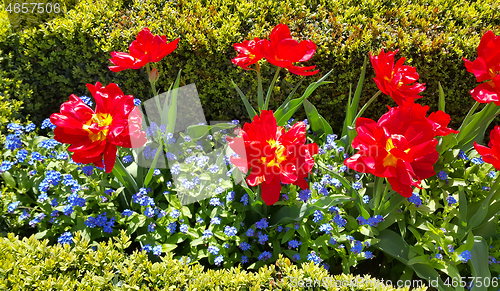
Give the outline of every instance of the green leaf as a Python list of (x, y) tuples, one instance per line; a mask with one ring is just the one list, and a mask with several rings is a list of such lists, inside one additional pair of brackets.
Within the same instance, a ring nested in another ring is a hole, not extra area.
[(286, 242), (292, 238), (295, 234), (295, 230), (293, 227), (289, 229), (283, 237), (281, 241), (282, 244)]
[(240, 96), (244, 104), (250, 119), (254, 119), (252, 118), (258, 114), (250, 104), (248, 100), (244, 94), (234, 82), (235, 81), (231, 80), (232, 85), (233, 85)]
[(10, 187), (15, 188), (16, 186), (16, 182), (15, 180), (10, 173), (11, 172), (6, 171), (2, 173), (2, 176), (5, 181)]
[(459, 191), (459, 226), (463, 228), (466, 228), (467, 226), (467, 199), (465, 195), (464, 188), (465, 187), (460, 186), (458, 187)]
[(162, 111), (161, 120), (162, 124), (167, 124), (167, 132), (174, 133), (176, 120), (177, 116), (177, 98), (178, 90), (180, 82), (181, 70), (179, 70), (177, 77), (175, 81), (172, 89), (168, 91), (167, 99), (165, 101), (164, 106)]
[[(491, 278), (491, 275), (487, 259), (489, 254), (489, 249), (487, 244), (485, 240), (479, 236), (474, 237), (474, 245), (471, 251), (471, 256), (472, 276), (484, 281), (485, 278)], [(475, 283), (472, 289), (473, 291), (488, 290), (488, 288), (483, 285), (482, 287), (477, 287)]]
[(262, 78), (260, 72), (260, 70), (257, 70), (258, 88), (257, 94), (258, 98), (258, 106), (259, 112), (263, 109), (264, 105), (263, 88), (262, 82)]
[(156, 166), (158, 159), (163, 153), (163, 147), (161, 146), (159, 146), (156, 151), (156, 153), (151, 165), (150, 169), (148, 171), (146, 176), (144, 180), (144, 187), (148, 187), (149, 183), (151, 180), (153, 176)]
[(344, 129), (342, 133), (342, 136), (346, 134), (349, 134), (348, 131), (347, 127), (351, 125), (352, 125), (353, 122), (358, 110), (358, 107), (362, 89), (365, 76), (367, 63), (367, 59), (365, 55), (363, 66), (360, 77), (353, 97), (352, 102), (349, 100), (346, 114), (346, 118), (344, 122)]
[(468, 222), (468, 228), (467, 228), (469, 231), (481, 225), (485, 220), (485, 217), (487, 221), (488, 220), (487, 213), (488, 215), (488, 210), (491, 199), (496, 193), (500, 185), (500, 174), (499, 177), (495, 180), (494, 185), (490, 191), (488, 196), (482, 201), (480, 208), (479, 208)]
[(278, 77), (279, 77), (279, 73), (281, 69), (281, 67), (278, 67), (276, 71), (272, 81), (268, 89), (266, 97), (264, 107), (263, 105), (263, 110), (268, 110), (268, 107), (271, 95), (272, 95), (272, 92)]
[(331, 71), (326, 74), (320, 79), (316, 82), (310, 84), (301, 97), (296, 99), (291, 100), (287, 100), (273, 113), (277, 121), (277, 126), (284, 126), (286, 123), (293, 115), (296, 111), (302, 104), (303, 100), (310, 96), (320, 85), (331, 83), (323, 81), (330, 75), (332, 71)]
[(438, 109), (444, 112), (445, 110), (445, 97), (443, 89), (440, 83), (441, 82), (438, 82), (439, 92), (439, 96)]
[(303, 102), (304, 108), (305, 109), (308, 120), (311, 125), (313, 131), (318, 133), (321, 134), (333, 134), (333, 131), (331, 127), (325, 119), (319, 114), (317, 110), (312, 103), (310, 103), (306, 98)]

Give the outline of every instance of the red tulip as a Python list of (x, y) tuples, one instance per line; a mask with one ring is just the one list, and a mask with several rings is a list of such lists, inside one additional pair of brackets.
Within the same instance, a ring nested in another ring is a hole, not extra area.
[(403, 106), (403, 101), (412, 102), (418, 98), (422, 98), (418, 94), (425, 90), (425, 84), (418, 83), (410, 84), (416, 81), (419, 77), (415, 67), (404, 65), (405, 59), (404, 57), (400, 58), (396, 64), (395, 63), (394, 57), (398, 50), (386, 53), (382, 49), (378, 56), (372, 56), (371, 52), (369, 53), (371, 62), (375, 70), (376, 76), (374, 80), (380, 90), (385, 94), (391, 96), (398, 105), (399, 106)]
[(488, 144), (489, 148), (478, 144), (474, 141), (474, 147), (479, 154), (483, 157), (483, 161), (489, 163), (493, 165), (495, 169), (500, 170), (500, 126), (496, 125), (490, 134), (490, 141)]
[(312, 169), (314, 164), (313, 155), (318, 153), (318, 147), (315, 143), (305, 145), (306, 139), (306, 125), (302, 122), (298, 122), (287, 131), (283, 127), (278, 126), (272, 111), (262, 110), (260, 117), (256, 115), (251, 123), (246, 123), (237, 138), (228, 139), (229, 145), (240, 157), (232, 157), (230, 161), (246, 174), (250, 168), (252, 170), (246, 180), (250, 186), (262, 185), (262, 198), (267, 205), (272, 205), (280, 199), (281, 183), (298, 185), (303, 189), (308, 189), (308, 184), (304, 179)]
[(178, 38), (168, 44), (166, 36), (153, 35), (148, 28), (145, 28), (138, 33), (136, 40), (133, 41), (129, 48), (129, 54), (122, 52), (111, 52), (112, 58), (109, 60), (116, 66), (109, 66), (109, 69), (114, 72), (119, 72), (128, 69), (140, 69), (148, 63), (151, 62), (158, 62), (167, 55), (174, 51), (177, 47), (179, 39)]
[(253, 40), (246, 40), (242, 43), (237, 43), (232, 46), (240, 53), (235, 58), (231, 60), (233, 64), (237, 65), (241, 67), (246, 70), (249, 70), (248, 66), (256, 63), (263, 58), (262, 51), (262, 41), (258, 37)]
[(316, 66), (301, 67), (292, 65), (296, 62), (304, 62), (309, 60), (314, 55), (317, 47), (315, 43), (310, 40), (306, 40), (299, 42), (293, 39), (292, 39), (290, 31), (287, 25), (283, 24), (278, 24), (272, 31), (270, 35), (270, 40), (263, 40), (262, 47), (266, 60), (270, 63), (279, 67), (285, 68), (294, 74), (307, 76), (316, 74), (320, 70), (308, 71), (309, 70), (313, 70)]
[(90, 84), (86, 84), (93, 96), (96, 103), (95, 112), (79, 98), (72, 93), (69, 100), (61, 105), (60, 113), (51, 114), (50, 121), (57, 126), (54, 131), (55, 135), (54, 139), (62, 143), (72, 144), (67, 150), (73, 153), (72, 158), (74, 162), (86, 164), (93, 163), (99, 167), (105, 167), (106, 172), (110, 173), (114, 166), (118, 146), (129, 148), (137, 148), (143, 146), (146, 141), (146, 134), (141, 129), (142, 115), (134, 104), (132, 95), (125, 95), (113, 82), (104, 88), (98, 81), (95, 86)]
[(356, 123), (357, 134), (352, 143), (353, 148), (359, 150), (356, 154), (343, 162), (346, 166), (359, 172), (370, 173), (378, 177), (386, 177), (393, 190), (405, 197), (410, 197), (413, 191), (412, 186), (419, 187), (421, 180), (436, 175), (433, 166), (439, 156), (435, 148), (438, 142), (435, 137), (459, 132), (446, 127), (449, 122), (449, 116), (441, 111), (432, 114), (426, 117), (429, 107), (413, 103), (405, 103), (405, 106), (390, 108), (388, 112), (381, 117), (378, 122), (365, 118), (357, 118)]
[(487, 31), (483, 36), (477, 49), (478, 56), (474, 62), (472, 62), (464, 58), (465, 64), (468, 72), (473, 73), (477, 79), (477, 82), (484, 82), (469, 92), (477, 102), (484, 103), (494, 102), (496, 105), (500, 105), (500, 36), (495, 36), (493, 32)]

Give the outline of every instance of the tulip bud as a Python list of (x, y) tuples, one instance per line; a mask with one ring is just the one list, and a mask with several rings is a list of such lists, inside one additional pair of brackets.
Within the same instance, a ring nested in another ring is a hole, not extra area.
[(155, 68), (153, 68), (149, 74), (149, 81), (153, 83), (157, 82), (158, 78), (159, 78), (159, 74), (157, 69)]

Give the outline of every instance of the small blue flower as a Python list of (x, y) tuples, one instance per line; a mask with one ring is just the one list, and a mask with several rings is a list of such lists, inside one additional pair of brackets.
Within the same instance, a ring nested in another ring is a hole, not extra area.
[(203, 234), (203, 238), (207, 238), (207, 239), (211, 237), (212, 237), (213, 234), (211, 230), (208, 229), (204, 231)]
[(336, 214), (333, 219), (336, 224), (340, 227), (344, 227), (347, 223), (348, 222), (344, 219), (338, 214)]
[(443, 259), (443, 255), (439, 253), (435, 255), (435, 258), (439, 260), (442, 260)]
[(177, 223), (175, 222), (171, 222), (173, 223), (169, 223), (167, 227), (170, 233), (173, 234), (175, 233), (177, 227)]
[(51, 123), (50, 118), (47, 118), (43, 120), (41, 127), (41, 129), (49, 128), (53, 130), (54, 129), (57, 127), (55, 125)]
[(147, 244), (143, 246), (141, 250), (144, 251), (148, 252), (148, 253), (152, 251), (152, 248), (150, 244)]
[(133, 102), (135, 106), (140, 106), (141, 104), (141, 100), (137, 98), (134, 98)]
[(17, 158), (18, 162), (22, 162), (21, 163), (25, 161), (27, 157), (28, 153), (28, 151), (26, 149), (22, 149), (18, 151), (16, 155), (16, 160)]
[(489, 191), (490, 189), (490, 187), (486, 186), (482, 186), (482, 190), (485, 191)]
[(218, 247), (214, 246), (209, 246), (208, 248), (208, 252), (214, 255), (218, 255), (219, 249)]
[(74, 209), (73, 210), (73, 206), (69, 205), (65, 205), (67, 206), (64, 206), (63, 211), (64, 215), (69, 216), (73, 213)]
[(447, 180), (448, 178), (447, 173), (444, 171), (440, 171), (438, 174), (438, 178), (442, 180)]
[(280, 225), (276, 227), (276, 231), (279, 232), (281, 232), (283, 229), (284, 228)]
[(156, 227), (156, 224), (151, 222), (148, 226), (148, 232), (154, 232)]
[(370, 200), (370, 197), (368, 195), (364, 195), (362, 199), (363, 201), (363, 203), (368, 204)]
[(463, 263), (467, 263), (471, 258), (471, 252), (468, 250), (466, 250), (462, 252), (458, 257), (462, 262)]
[(240, 202), (242, 202), (244, 206), (247, 206), (249, 200), (249, 196), (246, 192), (241, 198)]
[(268, 235), (266, 234), (260, 234), (259, 236), (258, 234), (258, 239), (260, 244), (262, 245), (266, 242), (268, 241)]
[(28, 210), (26, 209), (24, 209), (22, 214), (19, 216), (18, 220), (20, 221), (27, 220), (25, 219), (29, 218), (30, 215)]
[(271, 258), (272, 256), (271, 252), (265, 251), (263, 252), (258, 256), (258, 260), (263, 261), (265, 261)]
[(63, 244), (70, 244), (74, 241), (72, 241), (73, 238), (71, 233), (69, 232), (64, 232), (58, 239), (58, 243)]
[(362, 250), (363, 246), (363, 244), (359, 241), (356, 240), (353, 247), (351, 247), (351, 252), (353, 252), (355, 254), (360, 254)]
[(84, 103), (90, 107), (92, 107), (93, 103), (91, 100), (91, 98), (87, 96), (81, 96), (80, 98), (82, 101)]
[(200, 224), (204, 222), (204, 220), (200, 217), (198, 216), (196, 219), (196, 223), (199, 223)]
[(422, 205), (422, 201), (419, 194), (414, 192), (413, 192), (411, 197), (408, 198), (408, 200), (410, 203), (414, 203), (416, 207), (420, 207), (418, 206)]
[(495, 178), (496, 176), (496, 172), (494, 171), (490, 171), (487, 175), (491, 178)]
[(132, 155), (127, 155), (122, 158), (123, 163), (130, 163), (134, 160), (133, 159)]
[(254, 232), (255, 233), (253, 229), (252, 230), (251, 228), (247, 230), (246, 233), (247, 236), (250, 237), (254, 236)]
[(317, 223), (322, 220), (323, 220), (323, 213), (321, 211), (317, 210), (316, 209), (313, 215), (314, 216), (313, 220), (316, 224)]
[(450, 244), (446, 247), (448, 248), (448, 252), (453, 253), (454, 251), (453, 245)]
[(233, 191), (229, 191), (227, 195), (226, 196), (226, 203), (233, 201), (235, 198), (235, 192)]
[(239, 245), (239, 246), (242, 251), (250, 250), (251, 246), (251, 245), (246, 242), (244, 242)]
[(365, 251), (364, 253), (364, 257), (367, 259), (372, 259), (374, 257), (372, 252), (370, 251)]
[(26, 132), (28, 133), (34, 131), (36, 129), (36, 125), (33, 123), (29, 123), (27, 126), (26, 124), (25, 131)]
[(330, 244), (334, 245), (337, 244), (337, 240), (334, 238), (330, 238), (329, 243)]
[(172, 175), (178, 175), (180, 172), (180, 165), (179, 163), (175, 163), (171, 168), (170, 171)]
[(261, 220), (256, 222), (255, 225), (257, 229), (266, 229), (268, 227), (268, 223), (266, 218), (262, 218)]
[(161, 255), (162, 251), (162, 246), (160, 245), (156, 245), (152, 250), (154, 255), (159, 256)]
[(219, 266), (220, 265), (223, 263), (223, 257), (224, 256), (220, 255), (218, 256), (214, 259), (214, 261), (215, 265)]
[(459, 159), (465, 160), (469, 160), (468, 156), (461, 150), (460, 149), (458, 156)]
[(478, 157), (480, 158), (475, 158), (471, 159), (471, 162), (478, 165), (483, 164), (484, 162), (482, 158), (483, 157)]
[(291, 258), (295, 261), (299, 261), (300, 259), (300, 255), (298, 254), (296, 254)]
[(155, 211), (153, 210), (154, 209), (148, 206), (145, 210), (144, 213), (144, 215), (151, 218), (155, 216)]
[(312, 261), (316, 264), (320, 264), (322, 261), (322, 260), (319, 256), (318, 257), (314, 251), (312, 252), (311, 253), (307, 255), (307, 260)]
[(448, 201), (448, 206), (454, 205), (458, 203), (457, 202), (455, 198), (453, 196), (449, 195), (450, 196), (446, 197), (447, 203)]
[(179, 229), (181, 233), (185, 233), (183, 234), (187, 233), (189, 228), (187, 224), (182, 224)]
[(248, 258), (246, 257), (248, 256), (242, 256), (241, 259), (241, 263), (244, 264), (249, 262)]
[(11, 203), (10, 203), (7, 209), (8, 213), (13, 213), (16, 208), (17, 208), (20, 203), (20, 201), (16, 201)]
[(82, 170), (85, 175), (90, 176), (94, 173), (93, 172), (94, 167), (92, 165), (88, 165), (84, 167), (83, 166)]
[(174, 209), (174, 210), (170, 212), (169, 216), (174, 219), (175, 219), (179, 218), (180, 214), (180, 211), (176, 209)]
[(217, 206), (221, 205), (221, 202), (219, 198), (215, 197), (214, 197), (210, 199), (209, 204), (213, 206)]
[(12, 165), (13, 165), (15, 164), (9, 161), (2, 161), (2, 163), (0, 165), (0, 173), (6, 172), (7, 171), (11, 169)]
[(295, 248), (293, 249), (300, 247), (298, 246), (302, 245), (302, 242), (296, 240), (292, 240), (288, 242), (288, 248), (290, 249)]
[(237, 231), (236, 227), (232, 226), (231, 227), (229, 226), (225, 226), (224, 231), (224, 232), (227, 236), (231, 237), (236, 235)]
[(210, 224), (214, 224), (219, 225), (221, 224), (221, 218), (218, 216), (216, 216), (212, 218)]
[(329, 223), (325, 223), (320, 226), (319, 230), (324, 232), (326, 233), (330, 233), (333, 229), (333, 228)]
[(362, 188), (362, 184), (360, 182), (356, 182), (352, 184), (352, 187), (356, 190), (360, 190)]
[(301, 201), (306, 202), (307, 202), (307, 200), (311, 198), (311, 196), (312, 192), (308, 189), (305, 189), (300, 191), (298, 196)]

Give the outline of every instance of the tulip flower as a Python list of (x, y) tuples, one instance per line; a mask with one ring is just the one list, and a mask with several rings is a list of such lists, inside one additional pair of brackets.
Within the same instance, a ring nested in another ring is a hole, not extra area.
[(375, 70), (376, 76), (374, 80), (380, 90), (385, 94), (391, 96), (398, 105), (398, 106), (402, 106), (404, 101), (413, 103), (414, 99), (421, 98), (418, 94), (425, 90), (425, 84), (418, 83), (414, 83), (419, 77), (415, 67), (404, 65), (405, 59), (404, 57), (400, 58), (395, 65), (395, 61), (394, 57), (398, 50), (392, 52), (390, 51), (386, 53), (382, 49), (378, 56), (372, 56), (371, 52), (369, 53), (371, 62)]
[(241, 67), (246, 70), (249, 70), (248, 66), (256, 63), (263, 58), (262, 51), (262, 47), (263, 41), (258, 38), (254, 38), (254, 40), (246, 40), (242, 43), (233, 44), (233, 46), (239, 53), (235, 58), (231, 60), (232, 63)]
[(70, 95), (69, 101), (62, 104), (59, 113), (52, 114), (50, 120), (56, 127), (54, 131), (56, 141), (70, 144), (68, 151), (73, 152), (72, 158), (74, 162), (86, 164), (93, 163), (99, 167), (105, 167), (105, 172), (110, 173), (114, 166), (118, 146), (129, 148), (137, 148), (143, 146), (146, 141), (146, 134), (141, 129), (142, 115), (134, 103), (133, 95), (125, 95), (113, 82), (104, 88), (98, 81), (96, 85), (86, 84), (94, 98), (96, 105), (95, 111), (93, 110), (74, 94)]
[(306, 125), (302, 122), (295, 123), (286, 133), (284, 127), (278, 126), (272, 111), (262, 110), (260, 116), (256, 115), (251, 123), (246, 123), (236, 138), (228, 139), (229, 145), (240, 157), (231, 157), (231, 162), (246, 174), (250, 168), (251, 170), (246, 182), (251, 186), (261, 185), (262, 198), (267, 205), (272, 205), (280, 199), (281, 183), (298, 185), (303, 189), (308, 189), (308, 183), (304, 179), (312, 169), (315, 161), (312, 156), (318, 153), (318, 146), (314, 143), (306, 145)]
[(370, 173), (378, 177), (386, 177), (394, 191), (405, 197), (410, 197), (413, 192), (413, 187), (419, 187), (421, 180), (428, 178), (436, 174), (433, 167), (439, 156), (435, 148), (438, 142), (435, 137), (458, 132), (446, 127), (450, 120), (449, 115), (441, 111), (432, 114), (426, 117), (429, 107), (413, 103), (405, 103), (405, 106), (390, 108), (388, 112), (381, 117), (378, 122), (365, 118), (357, 118), (356, 123), (357, 136), (353, 139), (352, 146), (359, 152), (343, 162), (346, 166), (359, 172)]
[(483, 162), (489, 163), (493, 165), (495, 169), (500, 170), (500, 126), (496, 125), (490, 134), (490, 141), (488, 144), (489, 148), (478, 144), (474, 141), (474, 147), (479, 154), (483, 157)]
[(168, 44), (166, 36), (153, 35), (148, 28), (145, 28), (138, 33), (136, 40), (133, 41), (129, 47), (129, 53), (119, 52), (111, 52), (112, 58), (109, 60), (116, 66), (109, 66), (109, 69), (114, 72), (119, 72), (128, 69), (139, 69), (151, 62), (158, 62), (177, 48), (179, 38), (178, 38)]
[(309, 71), (314, 69), (316, 66), (301, 67), (292, 65), (296, 62), (304, 62), (309, 60), (314, 55), (317, 47), (315, 43), (310, 40), (306, 40), (299, 42), (293, 39), (292, 39), (290, 31), (287, 25), (283, 24), (278, 24), (272, 31), (270, 35), (270, 40), (262, 40), (262, 50), (265, 57), (268, 62), (279, 67), (288, 69), (291, 73), (299, 75), (308, 76), (313, 75), (319, 72), (319, 70)]
[(500, 106), (500, 36), (495, 36), (492, 31), (488, 31), (483, 36), (477, 49), (478, 57), (472, 62), (464, 58), (465, 64), (467, 71), (474, 74), (477, 79), (477, 82), (484, 82), (469, 92), (477, 102), (484, 103), (494, 102), (495, 104)]

